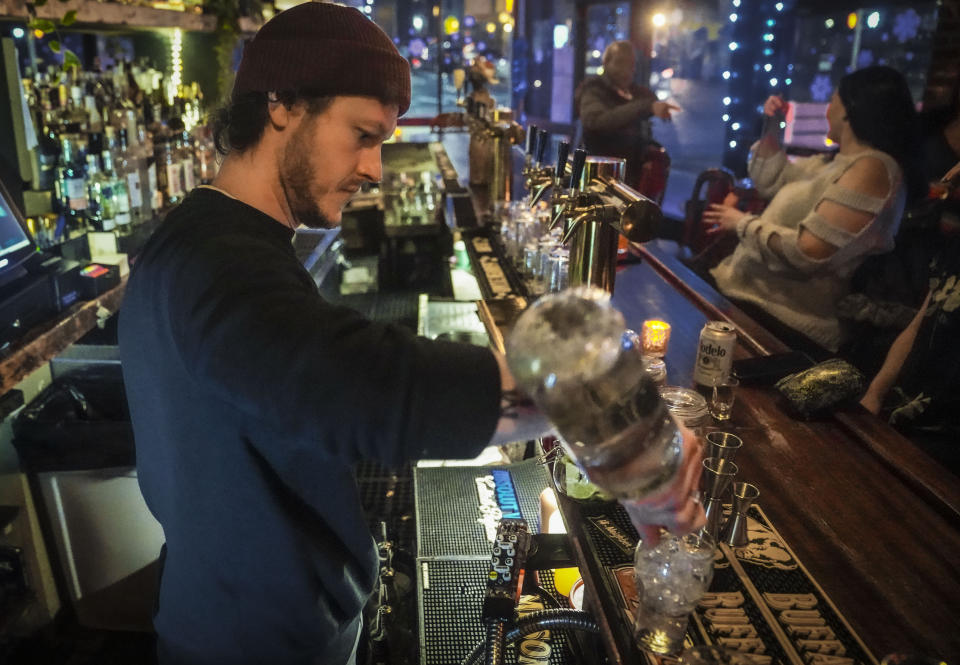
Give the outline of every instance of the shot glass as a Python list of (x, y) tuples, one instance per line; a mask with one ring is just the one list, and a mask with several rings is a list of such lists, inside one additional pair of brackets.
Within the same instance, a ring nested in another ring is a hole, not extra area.
[(714, 383), (709, 407), (711, 416), (718, 421), (725, 421), (730, 419), (739, 384), (739, 380), (732, 375), (727, 378)]
[(707, 449), (704, 456), (719, 458), (730, 461), (734, 461), (736, 455), (743, 443), (741, 438), (734, 434), (728, 432), (718, 431), (713, 431), (706, 434)]
[(707, 534), (689, 534), (678, 536), (666, 533), (655, 547), (646, 546), (642, 540), (635, 549), (634, 578), (640, 600), (635, 625), (635, 638), (641, 647), (656, 654), (675, 655), (682, 651), (689, 616), (708, 589), (713, 576), (713, 564), (716, 541)]

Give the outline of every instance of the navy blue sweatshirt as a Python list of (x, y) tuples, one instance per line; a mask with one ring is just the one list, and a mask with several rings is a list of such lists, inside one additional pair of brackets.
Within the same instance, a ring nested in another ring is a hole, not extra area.
[(155, 625), (166, 662), (212, 664), (344, 662), (353, 647), (358, 618), (376, 577), (376, 553), (363, 514), (350, 466), (363, 457), (394, 465), (420, 457), (467, 457), (477, 454), (492, 436), (498, 418), (500, 386), (497, 364), (489, 349), (420, 339), (400, 328), (370, 322), (352, 310), (326, 303), (295, 256), (290, 229), (255, 209), (210, 189), (197, 189), (169, 215), (141, 253), (130, 278), (120, 316), (120, 353), (135, 437), (139, 483), (148, 506), (164, 528), (167, 546)]

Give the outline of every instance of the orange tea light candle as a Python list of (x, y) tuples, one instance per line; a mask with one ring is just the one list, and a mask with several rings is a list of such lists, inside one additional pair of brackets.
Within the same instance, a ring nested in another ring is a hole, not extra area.
[(663, 357), (666, 353), (668, 344), (670, 337), (671, 326), (667, 322), (659, 320), (648, 320), (643, 322), (641, 337), (643, 354), (658, 357)]

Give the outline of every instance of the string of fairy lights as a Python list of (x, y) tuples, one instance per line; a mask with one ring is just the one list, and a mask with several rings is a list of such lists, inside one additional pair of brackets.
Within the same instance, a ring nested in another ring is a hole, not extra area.
[(728, 82), (728, 91), (722, 100), (724, 106), (722, 116), (725, 128), (723, 164), (740, 175), (744, 173), (750, 145), (757, 135), (757, 120), (767, 97), (777, 93), (789, 99), (789, 89), (792, 84), (793, 65), (787, 62), (788, 53), (785, 36), (790, 34), (789, 15), (786, 4), (779, 0), (731, 0), (728, 18), (730, 39), (726, 46), (730, 53), (729, 67), (722, 72), (722, 78)]

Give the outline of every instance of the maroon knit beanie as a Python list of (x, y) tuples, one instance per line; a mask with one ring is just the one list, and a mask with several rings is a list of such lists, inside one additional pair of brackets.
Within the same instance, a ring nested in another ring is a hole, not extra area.
[(410, 102), (410, 69), (408, 63), (385, 32), (356, 9), (329, 3), (307, 2), (281, 12), (266, 23), (245, 47), (233, 88), (233, 98), (248, 92), (292, 91), (305, 90), (322, 95), (357, 95), (374, 97), (382, 102), (398, 104), (400, 116), (408, 109)]

